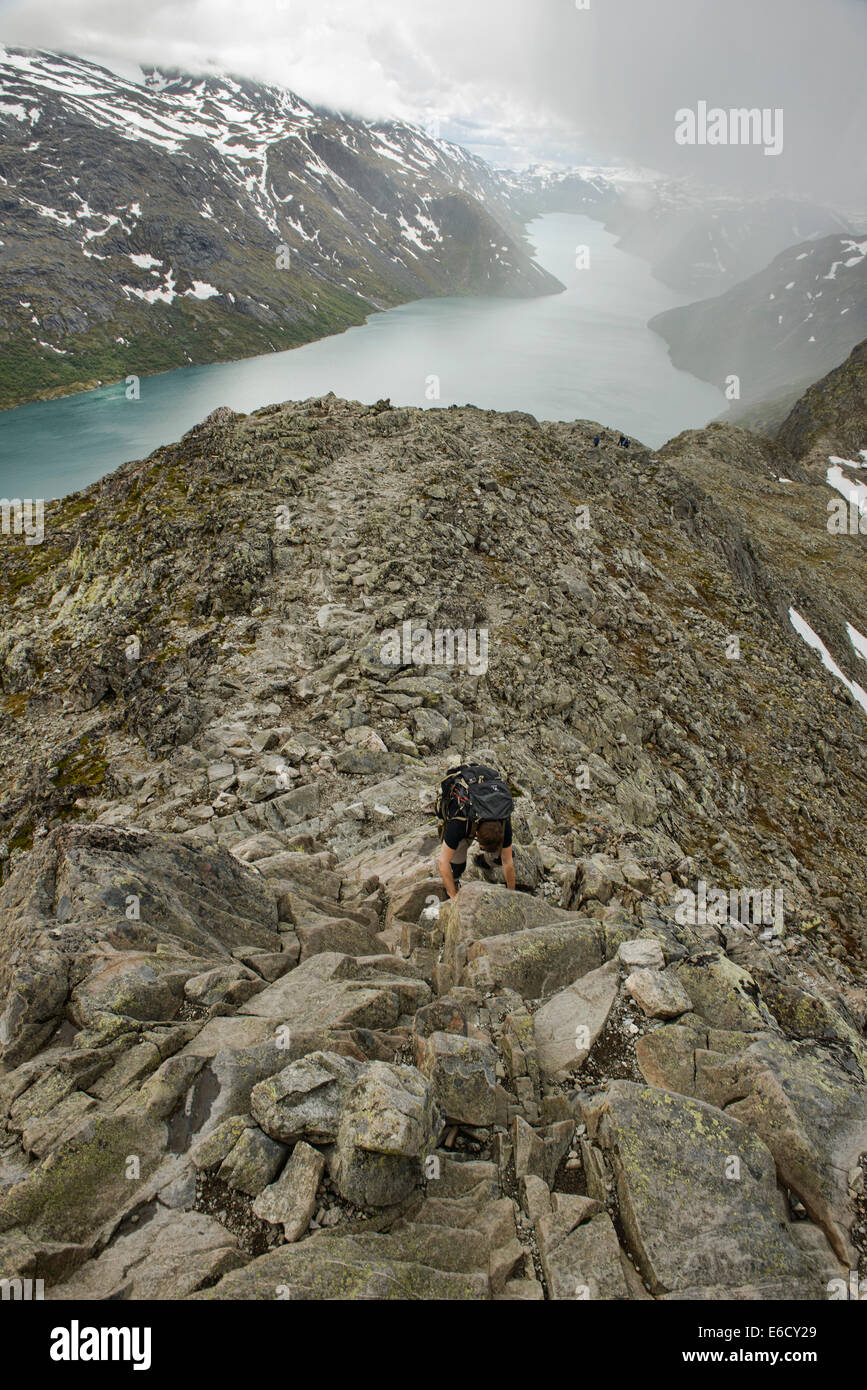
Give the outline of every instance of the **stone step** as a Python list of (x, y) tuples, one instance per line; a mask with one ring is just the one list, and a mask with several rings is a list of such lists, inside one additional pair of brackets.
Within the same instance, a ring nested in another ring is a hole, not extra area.
[(290, 1299), (294, 1301), (378, 1300), (433, 1301), (487, 1301), (490, 1296), (490, 1282), (486, 1273), (455, 1273), (434, 1269), (421, 1262), (400, 1260), (362, 1243), (372, 1237), (347, 1238), (324, 1233), (293, 1245), (286, 1245), (258, 1257), (245, 1266), (224, 1276), (213, 1287), (192, 1295), (193, 1300), (259, 1300)]
[(356, 1249), (385, 1259), (422, 1264), (429, 1268), (449, 1273), (474, 1273), (488, 1274), (490, 1253), (485, 1236), (471, 1229), (457, 1230), (453, 1227), (409, 1222), (381, 1235), (353, 1235), (344, 1238), (345, 1243)]

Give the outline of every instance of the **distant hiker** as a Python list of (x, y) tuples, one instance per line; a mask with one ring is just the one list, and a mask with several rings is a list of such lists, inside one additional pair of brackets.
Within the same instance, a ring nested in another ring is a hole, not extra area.
[(600, 441), (600, 435), (595, 436), (593, 441), (594, 447), (599, 447)]
[(515, 889), (511, 817), (514, 801), (508, 787), (497, 771), (481, 764), (468, 764), (449, 770), (441, 785), (437, 806), (442, 844), (437, 865), (449, 898), (456, 897), (460, 878), (465, 869), (470, 845), (476, 839), (480, 850), (476, 862), (489, 868), (502, 867), (508, 889)]
[(621, 447), (629, 448), (629, 441), (628, 437), (621, 435), (619, 443)]

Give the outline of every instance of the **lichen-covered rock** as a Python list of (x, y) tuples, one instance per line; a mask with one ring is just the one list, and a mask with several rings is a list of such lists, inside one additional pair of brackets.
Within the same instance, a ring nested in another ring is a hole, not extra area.
[(822, 1297), (818, 1281), (811, 1281), (807, 1262), (786, 1231), (778, 1210), (775, 1165), (770, 1151), (745, 1124), (710, 1105), (665, 1091), (614, 1080), (605, 1091), (585, 1102), (583, 1110), (590, 1134), (610, 1157), (623, 1227), (640, 1272), (654, 1295), (673, 1294), (697, 1287), (731, 1288), (735, 1297), (746, 1287), (759, 1288), (765, 1297)]
[[(550, 1298), (557, 1301), (606, 1300), (628, 1300), (632, 1296), (626, 1279), (624, 1267), (626, 1258), (620, 1248), (612, 1222), (607, 1213), (598, 1209), (598, 1204), (590, 1203), (589, 1219), (557, 1214), (543, 1217), (538, 1227), (539, 1249)], [(598, 1214), (591, 1214), (594, 1207)]]
[(315, 1210), (317, 1189), (325, 1167), (325, 1159), (319, 1151), (302, 1141), (295, 1145), (291, 1155), (278, 1179), (259, 1193), (252, 1207), (256, 1215), (272, 1224), (281, 1224), (286, 1242), (292, 1243), (305, 1234)]
[(405, 1199), (421, 1183), (424, 1159), (436, 1146), (442, 1122), (434, 1097), (433, 1087), (415, 1068), (374, 1062), (364, 1070), (350, 1093), (342, 1112), (330, 1169), (342, 1195), (359, 1206), (391, 1206)]
[(465, 982), (485, 992), (495, 989), (511, 989), (527, 999), (539, 998), (600, 967), (604, 959), (604, 935), (599, 925), (589, 919), (574, 919), (475, 941), (469, 948), (466, 966), (461, 977)]
[(473, 1126), (488, 1126), (494, 1124), (497, 1112), (496, 1095), (496, 1054), (492, 1048), (479, 1040), (449, 1032), (434, 1031), (429, 1037), (416, 1039), (416, 1064), (421, 1074), (431, 1081), (437, 1106), (444, 1118)]
[(273, 1181), (286, 1160), (288, 1150), (285, 1145), (277, 1142), (256, 1126), (244, 1128), (235, 1144), (221, 1164), (218, 1176), (231, 1187), (254, 1197)]
[(363, 1071), (361, 1063), (334, 1053), (314, 1052), (288, 1065), (282, 1071), (253, 1087), (250, 1100), (252, 1114), (265, 1133), (285, 1144), (293, 1144), (302, 1139), (314, 1142), (326, 1143), (336, 1139), (343, 1109), (352, 1089)]
[(649, 969), (636, 969), (627, 977), (624, 987), (639, 1006), (646, 1017), (670, 1019), (676, 1018), (692, 1009), (692, 1001), (677, 976), (672, 971)]
[(357, 1300), (468, 1301), (488, 1299), (490, 1291), (487, 1273), (455, 1273), (434, 1268), (423, 1261), (407, 1261), (384, 1253), (380, 1242), (369, 1251), (364, 1236), (344, 1238), (324, 1234), (311, 1241), (285, 1246), (251, 1261), (243, 1268), (225, 1276), (213, 1287), (192, 1296), (199, 1300), (251, 1300), (334, 1301)]
[(672, 965), (671, 970), (683, 986), (695, 1012), (714, 1028), (747, 1031), (764, 1031), (772, 1021), (770, 1014), (758, 1002), (758, 988), (748, 972), (722, 954), (716, 954), (712, 960), (699, 964), (684, 962)]
[(56, 1284), (46, 1291), (46, 1298), (54, 1300), (174, 1300), (187, 1298), (197, 1289), (244, 1265), (245, 1259), (232, 1235), (213, 1218), (198, 1212), (173, 1212), (159, 1208), (144, 1225), (118, 1237), (104, 1253), (84, 1267), (66, 1283)]
[[(257, 995), (241, 1008), (242, 1013), (272, 1019), (275, 1025), (291, 1032), (327, 1028), (361, 1027), (370, 1029), (387, 1028), (395, 1023), (402, 1012), (428, 1002), (431, 996), (430, 988), (421, 980), (411, 977), (411, 967), (390, 957), (374, 956), (361, 960), (336, 952), (324, 952), (310, 957)], [(400, 975), (384, 961), (399, 967), (407, 973)]]
[(477, 881), (462, 886), (458, 895), (444, 906), (440, 914), (439, 924), (445, 932), (444, 961), (455, 969), (461, 967), (473, 942), (498, 935), (517, 932), (561, 921), (574, 921), (576, 916), (525, 894), (513, 893), (501, 885), (492, 885)]

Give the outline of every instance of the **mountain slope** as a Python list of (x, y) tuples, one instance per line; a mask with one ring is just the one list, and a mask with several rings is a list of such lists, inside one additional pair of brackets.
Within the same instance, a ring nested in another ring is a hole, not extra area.
[(804, 388), (840, 362), (867, 333), (867, 239), (834, 236), (790, 247), (761, 272), (716, 298), (668, 310), (650, 320), (649, 326), (667, 341), (672, 362), (723, 388), (732, 373), (740, 378), (739, 409)]
[[(46, 1297), (271, 1299), (279, 1285), (293, 1298), (574, 1299), (581, 1285), (599, 1299), (825, 1299), (867, 1255), (862, 1195), (867, 1137), (867, 922), (862, 891), (867, 845), (867, 711), (804, 643), (786, 614), (795, 595), (773, 532), (755, 529), (689, 473), (709, 455), (727, 456), (741, 492), (766, 504), (766, 475), (791, 458), (742, 432), (711, 427), (654, 454), (586, 422), (542, 424), (519, 412), (370, 408), (328, 397), (240, 414), (222, 408), (180, 440), (49, 507), (42, 546), (9, 537), (0, 550), (0, 744), (4, 878), (0, 903), (0, 1275), (46, 1278)], [(515, 783), (516, 894), (472, 861), (456, 900), (442, 907), (431, 802), (445, 768), (466, 757), (498, 764)], [(433, 642), (436, 628), (466, 641), (451, 666)], [(714, 889), (714, 912), (682, 913)]]
[(247, 81), (150, 71), (146, 85), (137, 85), (82, 59), (3, 48), (0, 52), (0, 170), (2, 181), (0, 339), (5, 360), (0, 405), (192, 362), (223, 360), (291, 346), (362, 321), (370, 311), (425, 295), (474, 293), (531, 295), (558, 291), (560, 283), (534, 264), (496, 176), (483, 162), (408, 125), (350, 121), (312, 108), (293, 94)]
[(823, 470), (829, 454), (856, 460), (867, 435), (867, 340), (855, 347), (847, 360), (806, 391), (780, 426), (777, 437), (781, 445), (795, 457), (808, 465), (816, 460)]

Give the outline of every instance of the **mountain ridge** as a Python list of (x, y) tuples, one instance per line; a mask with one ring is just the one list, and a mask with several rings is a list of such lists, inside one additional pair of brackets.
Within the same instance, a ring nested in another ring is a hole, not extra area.
[[(652, 452), (589, 421), (547, 424), (521, 412), (364, 406), (328, 396), (239, 414), (222, 407), (179, 440), (48, 507), (42, 546), (7, 537), (0, 551), (0, 760), (4, 777), (0, 960), (0, 1277), (44, 1279), (48, 1300), (296, 1298), (469, 1300), (832, 1299), (867, 1274), (867, 926), (862, 895), (867, 843), (867, 708), (819, 660), (788, 615), (804, 589), (858, 618), (823, 570), (832, 543), (857, 581), (861, 538), (827, 533), (825, 503), (835, 489), (776, 445), (716, 424)], [(516, 784), (513, 845), (518, 892), (474, 861), (448, 904), (437, 871), (432, 801), (444, 769), (466, 758), (497, 764)], [(783, 461), (802, 480), (804, 517), (822, 546), (786, 560), (784, 537), (754, 521)], [(393, 651), (387, 634), (402, 627), (488, 634), (483, 670)]]

